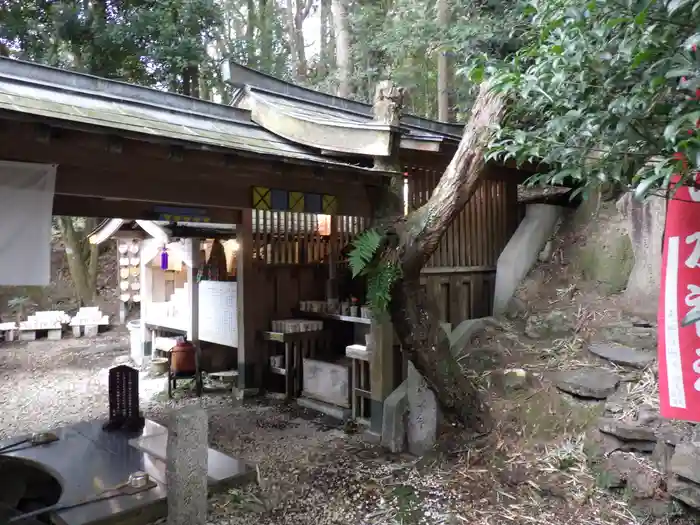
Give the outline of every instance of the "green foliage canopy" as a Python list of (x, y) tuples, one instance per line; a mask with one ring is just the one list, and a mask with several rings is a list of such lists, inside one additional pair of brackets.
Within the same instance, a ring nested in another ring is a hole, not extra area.
[(87, 2), (80, 0), (0, 0), (0, 44), (7, 53), (18, 58), (89, 73), (108, 78), (116, 78), (145, 85), (156, 86), (177, 90), (182, 81), (181, 73), (187, 66), (198, 65), (201, 74), (207, 74), (214, 66), (208, 56), (206, 47), (221, 22), (221, 12), (214, 0), (98, 0)]
[(509, 93), (514, 104), (491, 150), (491, 156), (524, 161), (543, 162), (552, 169), (530, 180), (534, 184), (579, 183), (583, 188), (599, 182), (610, 182), (634, 189), (639, 197), (668, 185), (673, 174), (681, 174), (687, 181), (700, 165), (699, 112), (700, 81), (697, 45), (700, 41), (700, 1), (672, 0), (666, 4), (653, 0), (592, 0), (584, 4), (570, 0), (532, 0), (523, 7), (530, 26), (520, 37), (522, 46), (507, 60), (482, 56), (462, 72), (474, 79), (489, 75), (496, 87)]

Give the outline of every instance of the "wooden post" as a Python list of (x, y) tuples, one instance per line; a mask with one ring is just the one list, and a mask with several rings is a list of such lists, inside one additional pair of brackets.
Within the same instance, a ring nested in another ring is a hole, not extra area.
[(394, 389), (396, 382), (396, 354), (394, 350), (394, 332), (392, 323), (388, 320), (380, 321), (373, 320), (370, 329), (371, 338), (370, 361), (369, 365), (371, 398), (370, 413), (370, 431), (381, 435), (384, 402)]
[(201, 395), (202, 386), (200, 364), (201, 366), (201, 348), (199, 342), (199, 284), (197, 278), (200, 259), (200, 239), (187, 239), (185, 242), (185, 253), (188, 260), (187, 269), (187, 281), (189, 285), (189, 291), (188, 298), (190, 315), (189, 324), (187, 332), (187, 338), (195, 346), (196, 352), (196, 379), (197, 395)]
[(236, 226), (236, 236), (238, 243), (237, 272), (237, 315), (238, 347), (237, 351), (238, 361), (238, 397), (245, 397), (256, 394), (262, 378), (262, 368), (261, 357), (255, 348), (256, 337), (255, 314), (255, 307), (256, 301), (254, 283), (255, 278), (253, 264), (253, 224), (254, 210), (247, 209), (242, 211), (242, 222)]
[(328, 257), (328, 269), (329, 271), (326, 289), (326, 299), (338, 299), (338, 280), (337, 273), (338, 251), (338, 217), (333, 214), (330, 218), (329, 254)]
[[(373, 111), (374, 121), (392, 126), (391, 137), (391, 154), (387, 157), (378, 157), (374, 159), (374, 169), (397, 173), (391, 179), (377, 203), (373, 204), (373, 220), (404, 215), (403, 178), (403, 166), (400, 159), (400, 118), (406, 92), (403, 88), (394, 85), (392, 81), (388, 80), (379, 83), (376, 88)], [(397, 385), (397, 370), (399, 358), (394, 348), (394, 330), (390, 320), (378, 321), (373, 320), (371, 328), (372, 349), (370, 363), (371, 411), (370, 431), (381, 434), (384, 401)]]
[(140, 264), (140, 288), (139, 292), (141, 297), (140, 306), (140, 324), (142, 351), (142, 356), (153, 356), (154, 348), (153, 342), (154, 336), (151, 330), (147, 327), (148, 311), (149, 305), (152, 300), (153, 282), (152, 270), (149, 263), (152, 258), (156, 255), (158, 249), (156, 239), (147, 239), (142, 241), (139, 252)]

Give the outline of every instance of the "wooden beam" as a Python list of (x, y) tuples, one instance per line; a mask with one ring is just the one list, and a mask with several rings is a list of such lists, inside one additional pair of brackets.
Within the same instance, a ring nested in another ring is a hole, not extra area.
[[(325, 179), (333, 182), (381, 185), (384, 174), (370, 169), (359, 170), (339, 164), (323, 164), (309, 160), (291, 158), (283, 158), (276, 155), (209, 148), (185, 148), (186, 144), (162, 144), (131, 138), (119, 137), (121, 148), (114, 148), (115, 137), (112, 130), (109, 134), (98, 129), (93, 132), (51, 127), (52, 141), (64, 147), (70, 144), (79, 148), (68, 152), (73, 159), (80, 154), (94, 153), (103, 156), (108, 153), (113, 159), (124, 155), (131, 161), (140, 163), (158, 160), (193, 168), (201, 169), (205, 166), (219, 168), (236, 168), (234, 173), (229, 172), (228, 177), (276, 175), (298, 178)], [(5, 144), (8, 141), (34, 143), (39, 142), (42, 136), (36, 123), (0, 119), (0, 136)]]
[[(54, 196), (53, 215), (62, 215), (82, 217), (113, 218), (154, 220), (153, 211), (154, 203), (142, 201), (116, 200), (106, 200), (101, 198), (64, 195), (58, 194)], [(210, 222), (224, 224), (237, 224), (241, 219), (241, 210), (213, 207), (206, 209), (206, 216), (210, 218)]]
[(272, 164), (263, 159), (257, 161), (203, 152), (187, 152), (183, 161), (172, 161), (168, 148), (125, 141), (122, 153), (109, 153), (109, 137), (86, 134), (76, 136), (77, 132), (69, 131), (48, 143), (39, 142), (33, 128), (12, 130), (5, 126), (0, 131), (0, 159), (28, 162), (54, 163), (59, 165), (56, 187), (56, 193), (70, 196), (97, 197), (138, 201), (246, 209), (252, 207), (252, 186), (261, 186), (285, 190), (334, 195), (338, 198), (338, 213), (345, 215), (370, 215), (364, 186), (376, 184), (381, 178), (370, 174), (366, 176), (350, 171), (345, 172), (280, 163)]

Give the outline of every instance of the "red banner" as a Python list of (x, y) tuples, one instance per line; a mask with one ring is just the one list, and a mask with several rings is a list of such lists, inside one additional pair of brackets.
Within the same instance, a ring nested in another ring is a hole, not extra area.
[(685, 186), (678, 189), (672, 199), (668, 201), (664, 241), (661, 290), (658, 314), (658, 346), (659, 368), (660, 409), (662, 417), (700, 422), (700, 322), (681, 327), (680, 322), (691, 312), (700, 310), (700, 190)]

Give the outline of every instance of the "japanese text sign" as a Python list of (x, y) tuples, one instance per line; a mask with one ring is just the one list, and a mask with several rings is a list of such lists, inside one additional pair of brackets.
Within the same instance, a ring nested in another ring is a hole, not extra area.
[(678, 188), (673, 198), (668, 200), (664, 240), (661, 292), (658, 313), (658, 339), (660, 407), (662, 417), (700, 422), (700, 321), (681, 328), (681, 322), (691, 311), (700, 310), (700, 190), (685, 186)]

